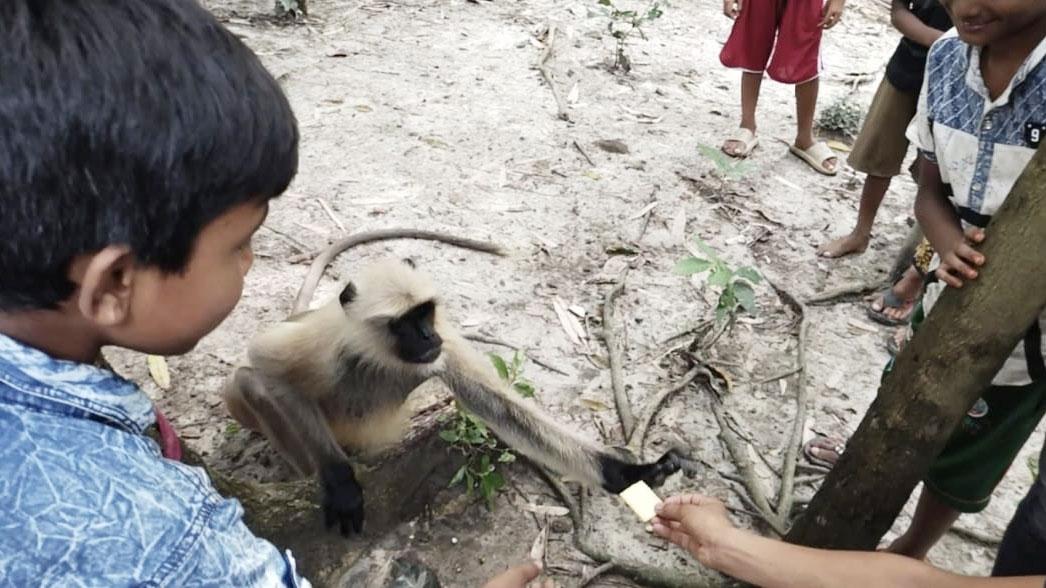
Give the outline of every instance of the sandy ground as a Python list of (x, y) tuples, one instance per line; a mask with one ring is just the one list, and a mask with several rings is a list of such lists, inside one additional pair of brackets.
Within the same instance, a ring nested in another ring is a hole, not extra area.
[[(672, 272), (688, 238), (698, 235), (734, 265), (751, 265), (801, 298), (830, 287), (882, 278), (905, 233), (915, 186), (906, 177), (894, 182), (867, 253), (840, 261), (817, 260), (816, 245), (851, 228), (861, 181), (848, 169), (834, 179), (818, 175), (786, 153), (796, 120), (790, 88), (767, 82), (760, 106), (762, 145), (752, 157), (752, 173), (721, 185), (697, 145), (718, 145), (739, 117), (737, 74), (721, 68), (716, 55), (730, 28), (716, 1), (674, 2), (628, 49), (636, 67), (627, 77), (606, 71), (612, 45), (605, 35), (606, 19), (589, 15), (596, 2), (531, 0), (472, 3), (456, 0), (437, 2), (316, 0), (305, 23), (282, 27), (267, 19), (271, 3), (260, 0), (210, 0), (209, 6), (257, 52), (285, 87), (301, 124), (301, 171), (288, 193), (276, 201), (255, 246), (258, 258), (241, 304), (226, 323), (188, 356), (169, 359), (175, 385), (163, 393), (150, 382), (144, 358), (118, 353), (114, 363), (153, 394), (184, 437), (221, 469), (255, 479), (282, 479), (290, 473), (261, 438), (233, 427), (218, 397), (222, 382), (255, 329), (286, 316), (307, 266), (286, 261), (301, 250), (322, 247), (346, 228), (351, 231), (391, 227), (427, 228), (496, 241), (512, 250), (504, 260), (427, 242), (395, 242), (358, 248), (336, 260), (316, 297), (323, 300), (364, 260), (389, 254), (412, 257), (435, 276), (455, 317), (469, 332), (482, 332), (522, 346), (570, 374), (564, 377), (529, 363), (526, 375), (538, 385), (537, 401), (585, 433), (621, 442), (608, 373), (570, 342), (553, 311), (553, 299), (598, 316), (602, 299), (627, 266), (632, 266), (617, 312), (626, 330), (626, 379), (633, 404), (639, 408), (679, 373), (656, 358), (669, 348), (662, 341), (711, 315), (715, 296)], [(379, 542), (388, 549), (409, 546), (451, 586), (470, 586), (526, 553), (539, 523), (519, 505), (555, 502), (550, 492), (528, 469), (517, 466), (493, 513), (451, 491), (434, 512)], [(848, 435), (872, 399), (886, 355), (886, 330), (867, 320), (859, 301), (812, 308), (808, 355), (809, 431)], [(736, 385), (726, 405), (770, 460), (780, 460), (794, 413), (794, 378), (785, 389), (752, 384), (792, 366), (796, 346), (788, 313), (765, 282), (757, 287), (760, 312), (743, 320), (719, 344), (714, 358)], [(853, 0), (842, 24), (826, 36), (821, 105), (852, 91), (852, 74), (880, 76), (897, 39), (880, 2)], [(717, 471), (733, 472), (704, 396), (681, 395), (662, 412), (651, 433), (655, 441), (681, 438)], [(1030, 479), (1027, 457), (1040, 448), (1038, 432), (982, 514), (962, 517), (960, 526), (998, 538)], [(934, 563), (962, 573), (988, 573), (994, 550), (949, 534), (930, 555)], [(548, 555), (553, 571), (570, 586), (588, 560), (573, 548), (566, 518), (553, 521)], [(550, 23), (557, 27), (556, 48), (550, 62), (559, 92), (570, 101), (571, 123), (557, 119), (553, 96), (534, 67), (544, 47), (538, 39)], [(672, 479), (664, 492), (694, 489), (732, 498), (713, 470), (696, 479)], [(853, 99), (867, 105), (878, 79), (857, 87)], [(593, 143), (620, 139), (629, 153), (607, 153)], [(593, 334), (586, 347), (603, 356), (603, 344)], [(630, 585), (609, 575), (592, 585)]]

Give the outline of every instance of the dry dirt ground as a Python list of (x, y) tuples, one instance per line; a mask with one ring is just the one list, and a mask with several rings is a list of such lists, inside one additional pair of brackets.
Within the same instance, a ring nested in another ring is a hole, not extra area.
[[(700, 237), (734, 265), (751, 265), (800, 298), (841, 285), (882, 279), (905, 232), (915, 186), (905, 177), (894, 183), (867, 253), (840, 261), (818, 260), (814, 250), (823, 240), (851, 228), (861, 181), (848, 168), (835, 179), (819, 176), (786, 152), (795, 119), (790, 88), (767, 82), (760, 106), (762, 145), (752, 157), (753, 169), (743, 179), (720, 183), (698, 144), (718, 145), (739, 117), (737, 74), (719, 66), (717, 56), (730, 28), (716, 0), (675, 2), (628, 47), (636, 68), (630, 75), (613, 75), (604, 67), (612, 52), (604, 17), (591, 17), (593, 1), (313, 0), (309, 18), (287, 26), (269, 20), (272, 3), (262, 0), (209, 0), (209, 7), (258, 54), (285, 87), (299, 120), (302, 134), (300, 173), (288, 193), (277, 201), (255, 243), (258, 259), (241, 303), (228, 321), (188, 356), (169, 359), (174, 384), (168, 392), (155, 388), (142, 357), (117, 353), (113, 362), (152, 393), (184, 438), (222, 471), (252, 479), (277, 480), (290, 474), (262, 438), (234, 427), (218, 398), (222, 383), (257, 328), (286, 316), (307, 266), (287, 261), (301, 250), (321, 247), (343, 232), (395, 227), (435, 229), (498, 242), (512, 252), (503, 259), (427, 242), (399, 241), (361, 247), (336, 260), (316, 296), (323, 300), (364, 261), (383, 254), (410, 256), (436, 277), (451, 311), (464, 328), (513, 342), (566, 372), (566, 377), (528, 363), (526, 374), (538, 387), (537, 401), (582, 432), (619, 444), (621, 434), (611, 395), (609, 371), (585, 355), (606, 356), (596, 334), (603, 296), (631, 265), (617, 312), (624, 330), (626, 382), (636, 411), (680, 374), (677, 365), (657, 359), (670, 347), (663, 341), (711, 315), (716, 296), (672, 271), (691, 237)], [(553, 494), (528, 468), (516, 465), (492, 512), (450, 488), (428, 514), (374, 543), (381, 548), (409, 548), (450, 586), (476, 586), (493, 572), (525, 556), (541, 522), (520, 505), (556, 503)], [(722, 339), (711, 358), (735, 383), (726, 407), (771, 461), (781, 461), (794, 413), (795, 378), (762, 386), (755, 383), (793, 366), (796, 344), (790, 314), (765, 282), (757, 286), (759, 310)], [(859, 298), (811, 308), (807, 383), (810, 394), (807, 432), (852, 433), (874, 395), (884, 362), (886, 330), (867, 320)], [(880, 1), (852, 0), (842, 24), (826, 36), (822, 106), (847, 93), (866, 106), (897, 38)], [(695, 478), (674, 477), (662, 491), (702, 490), (741, 505), (720, 474), (736, 471), (720, 443), (705, 392), (676, 396), (652, 426), (653, 449), (680, 438), (709, 468)], [(983, 514), (961, 518), (960, 527), (998, 538), (1030, 479), (1027, 459), (1042, 439), (1037, 432)], [(962, 573), (987, 573), (994, 548), (949, 534), (930, 555), (933, 563)], [(588, 559), (573, 548), (568, 518), (552, 520), (548, 564), (564, 585), (574, 585)], [(536, 69), (549, 24), (558, 32), (549, 64), (572, 121), (557, 120), (554, 97)], [(590, 337), (583, 345), (572, 344), (552, 308), (556, 299), (588, 313)], [(628, 153), (609, 153), (594, 143), (620, 139)], [(591, 585), (632, 585), (611, 574)], [(633, 537), (636, 529), (601, 530)], [(907, 513), (898, 520), (895, 532), (907, 525)]]

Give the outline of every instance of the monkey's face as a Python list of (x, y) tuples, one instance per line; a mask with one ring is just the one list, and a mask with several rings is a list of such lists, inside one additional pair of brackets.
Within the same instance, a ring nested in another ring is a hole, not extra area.
[(396, 353), (402, 361), (415, 364), (427, 364), (436, 361), (441, 355), (443, 340), (436, 331), (434, 326), (436, 306), (434, 301), (430, 300), (415, 306), (406, 313), (389, 321), (388, 328), (393, 339)]

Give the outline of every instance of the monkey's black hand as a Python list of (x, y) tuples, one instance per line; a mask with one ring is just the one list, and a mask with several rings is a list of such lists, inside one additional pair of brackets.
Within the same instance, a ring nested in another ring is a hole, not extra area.
[(659, 486), (670, 475), (680, 470), (681, 466), (679, 460), (681, 453), (674, 449), (667, 452), (655, 462), (644, 464), (629, 463), (615, 457), (604, 456), (601, 463), (602, 467), (603, 486), (609, 493), (619, 493), (640, 480), (651, 486)]
[(326, 525), (328, 529), (337, 525), (341, 534), (347, 537), (350, 533), (350, 528), (357, 533), (362, 532), (364, 516), (364, 505), (362, 488), (356, 480), (351, 466), (347, 463), (332, 463), (321, 468), (320, 477), (323, 488), (323, 507)]

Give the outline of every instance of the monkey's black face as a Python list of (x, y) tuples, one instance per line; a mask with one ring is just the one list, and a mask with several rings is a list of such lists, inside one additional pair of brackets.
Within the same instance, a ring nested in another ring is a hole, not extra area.
[(395, 341), (396, 351), (400, 359), (408, 363), (423, 364), (435, 362), (440, 357), (443, 340), (436, 331), (434, 326), (435, 314), (435, 302), (428, 301), (413, 308), (405, 314), (389, 322), (389, 329)]

